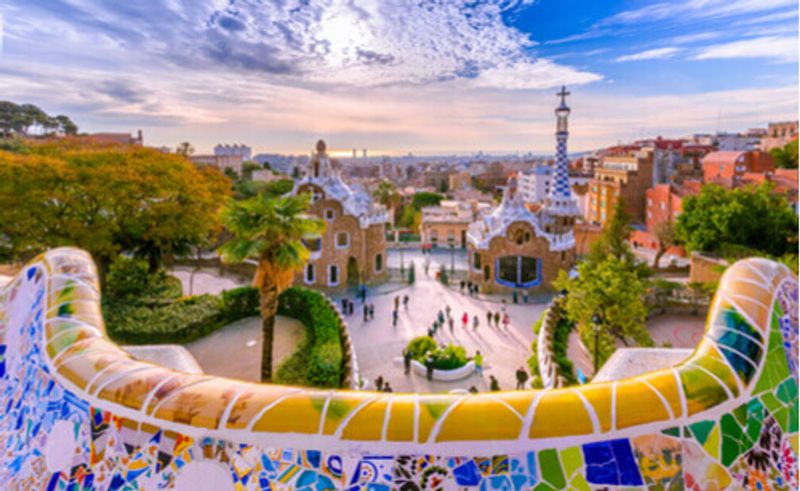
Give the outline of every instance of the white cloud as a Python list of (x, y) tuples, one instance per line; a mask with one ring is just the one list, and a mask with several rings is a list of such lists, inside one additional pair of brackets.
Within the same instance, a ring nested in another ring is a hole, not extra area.
[(704, 47), (694, 58), (698, 60), (713, 59), (746, 58), (773, 58), (785, 62), (796, 62), (798, 58), (798, 42), (796, 37), (765, 36), (757, 38), (731, 42)]
[(644, 60), (670, 58), (681, 49), (675, 47), (665, 47), (663, 48), (658, 48), (647, 50), (632, 54), (621, 56), (615, 59), (618, 62), (637, 61)]
[(627, 24), (645, 21), (656, 21), (677, 18), (717, 18), (735, 15), (749, 14), (766, 11), (783, 7), (796, 7), (796, 0), (684, 0), (680, 1), (665, 2), (653, 4), (640, 8), (621, 12), (610, 17), (601, 22), (601, 24)]
[(544, 89), (561, 85), (579, 85), (601, 80), (602, 76), (592, 73), (580, 71), (567, 66), (559, 65), (547, 59), (539, 59), (532, 63), (520, 63), (513, 65), (491, 68), (481, 71), (479, 76), (474, 79), (472, 85), (483, 88), (526, 89)]

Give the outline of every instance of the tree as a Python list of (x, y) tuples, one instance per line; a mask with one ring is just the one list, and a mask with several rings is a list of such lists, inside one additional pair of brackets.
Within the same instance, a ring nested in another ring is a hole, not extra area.
[(557, 290), (567, 290), (568, 294), (565, 303), (565, 310), (567, 318), (578, 326), (579, 333), (585, 345), (594, 348), (596, 325), (592, 319), (599, 319), (599, 344), (597, 365), (600, 366), (615, 350), (615, 341), (619, 341), (627, 347), (632, 341), (641, 346), (652, 346), (653, 342), (645, 326), (647, 311), (644, 301), (646, 290), (644, 282), (624, 259), (609, 255), (597, 262), (591, 261), (583, 261), (577, 265), (577, 277), (570, 279), (566, 271), (561, 271), (554, 285)]
[(102, 279), (109, 265), (119, 253), (126, 252), (148, 259), (151, 272), (157, 270), (163, 257), (187, 251), (189, 246), (202, 243), (217, 231), (220, 200), (228, 196), (230, 183), (214, 168), (198, 168), (182, 158), (147, 148), (115, 145), (99, 145), (77, 138), (27, 143), (25, 154), (0, 152), (0, 242), (7, 243), (14, 257), (24, 260), (48, 248), (69, 245), (85, 249), (93, 255)]
[(795, 169), (798, 168), (798, 140), (797, 138), (782, 147), (773, 148), (769, 152), (775, 163), (776, 167), (781, 168)]
[(411, 206), (417, 210), (430, 206), (439, 206), (444, 196), (440, 194), (436, 193), (426, 192), (419, 192), (414, 194), (412, 201)]
[(658, 243), (658, 249), (654, 261), (654, 267), (659, 269), (659, 263), (662, 257), (670, 247), (676, 244), (677, 240), (674, 224), (670, 219), (659, 223), (655, 226), (654, 233)]
[(728, 190), (716, 184), (705, 184), (699, 194), (685, 198), (682, 205), (683, 211), (676, 219), (676, 235), (686, 246), (688, 250), (721, 253), (727, 248), (743, 247), (774, 256), (780, 256), (797, 251), (797, 218), (785, 197), (773, 192), (773, 183), (766, 182), (758, 186), (749, 186)]
[(289, 196), (271, 198), (260, 194), (247, 200), (229, 202), (223, 210), (223, 222), (233, 237), (220, 248), (219, 252), (225, 262), (240, 262), (251, 258), (258, 261), (254, 285), (259, 290), (263, 337), (261, 375), (262, 382), (270, 382), (272, 378), (272, 355), (275, 317), (277, 310), (279, 294), (291, 285), (295, 272), (303, 268), (309, 254), (302, 239), (320, 235), (325, 229), (325, 221), (305, 214), (310, 202), (309, 195)]
[(52, 117), (36, 105), (30, 104), (24, 104), (18, 105), (10, 101), (0, 101), (0, 137), (9, 137), (13, 135), (27, 137), (30, 133), (44, 135), (59, 131), (67, 135), (77, 135), (78, 127), (67, 116), (63, 115)]
[(242, 163), (241, 169), (242, 179), (245, 180), (252, 180), (253, 172), (262, 169), (262, 166), (255, 162), (247, 161)]
[(402, 203), (402, 197), (392, 182), (387, 180), (382, 180), (378, 185), (376, 190), (373, 193), (373, 197), (380, 203), (386, 207), (389, 212), (390, 217), (392, 217), (392, 224), (394, 223), (395, 209)]
[(195, 150), (193, 146), (189, 142), (185, 141), (179, 144), (176, 148), (176, 153), (183, 156), (187, 157), (193, 154)]

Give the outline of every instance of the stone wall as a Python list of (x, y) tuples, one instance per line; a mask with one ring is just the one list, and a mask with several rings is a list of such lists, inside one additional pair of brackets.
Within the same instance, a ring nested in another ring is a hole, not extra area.
[(713, 283), (719, 281), (726, 268), (730, 265), (726, 260), (709, 256), (696, 252), (691, 253), (690, 274), (690, 281), (704, 283)]
[(550, 305), (543, 315), (544, 317), (537, 338), (537, 355), (538, 365), (543, 386), (546, 389), (558, 388), (566, 386), (564, 376), (560, 371), (553, 352), (553, 336), (555, 329), (563, 314), (560, 297), (552, 301)]
[(190, 489), (194, 490), (287, 489), (743, 489), (758, 483), (762, 489), (797, 489), (798, 390), (797, 279), (782, 265), (752, 258), (730, 267), (723, 278), (699, 347), (680, 365), (613, 382), (542, 391), (531, 390), (478, 394), (412, 394), (325, 390), (265, 385), (179, 372), (136, 360), (105, 338), (95, 269), (88, 255), (73, 249), (57, 249), (30, 263), (0, 295), (0, 425), (0, 481), (5, 489)]

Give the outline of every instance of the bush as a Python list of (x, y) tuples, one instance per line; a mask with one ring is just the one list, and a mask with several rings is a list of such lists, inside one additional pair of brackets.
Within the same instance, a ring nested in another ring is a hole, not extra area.
[(340, 320), (334, 308), (322, 294), (316, 291), (298, 287), (292, 287), (283, 292), (279, 299), (278, 314), (298, 319), (306, 328), (306, 334), (295, 353), (278, 368), (276, 375), (276, 382), (285, 384), (321, 387), (340, 387), (343, 379), (343, 363), (344, 359), (340, 335)]
[(140, 259), (134, 259), (120, 256), (111, 264), (104, 286), (104, 295), (107, 302), (124, 302), (129, 305), (146, 305), (170, 303), (182, 295), (182, 286), (179, 280), (162, 271), (149, 275), (147, 262)]
[(202, 295), (185, 299), (153, 309), (143, 306), (124, 307), (119, 305), (106, 309), (105, 315), (109, 337), (118, 342), (129, 344), (158, 344), (173, 343), (184, 344), (205, 336), (228, 322), (221, 314), (219, 298), (211, 295)]
[(410, 353), (412, 358), (423, 363), (428, 352), (437, 349), (438, 346), (436, 342), (433, 338), (426, 336), (420, 336), (412, 339), (406, 348)]
[(260, 298), (259, 291), (253, 287), (241, 287), (221, 292), (221, 310), (224, 317), (232, 322), (244, 318), (260, 315)]
[(411, 357), (424, 365), (429, 354), (432, 356), (434, 369), (446, 370), (450, 370), (462, 367), (467, 363), (466, 351), (462, 346), (452, 345), (448, 345), (445, 347), (439, 347), (433, 338), (426, 336), (415, 337), (405, 348), (411, 353)]
[(570, 333), (573, 329), (575, 325), (563, 318), (557, 321), (553, 334), (552, 346), (553, 352), (553, 357), (558, 367), (558, 371), (564, 378), (567, 386), (577, 384), (577, 380), (573, 371), (573, 364), (567, 355), (568, 338)]

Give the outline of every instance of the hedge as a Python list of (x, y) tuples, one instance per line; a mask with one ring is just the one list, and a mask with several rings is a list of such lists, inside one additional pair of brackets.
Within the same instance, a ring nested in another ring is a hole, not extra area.
[(431, 355), (434, 369), (451, 370), (465, 366), (468, 360), (466, 355), (466, 351), (464, 347), (451, 344), (441, 348), (432, 337), (424, 336), (413, 338), (405, 349), (410, 352), (412, 358), (425, 365), (429, 353)]
[(342, 383), (344, 358), (341, 344), (339, 318), (331, 303), (319, 292), (299, 287), (291, 287), (282, 293), (279, 299), (278, 314), (294, 318), (300, 321), (306, 328), (306, 335), (295, 352), (278, 368), (275, 379), (276, 383), (320, 387), (340, 387)]

